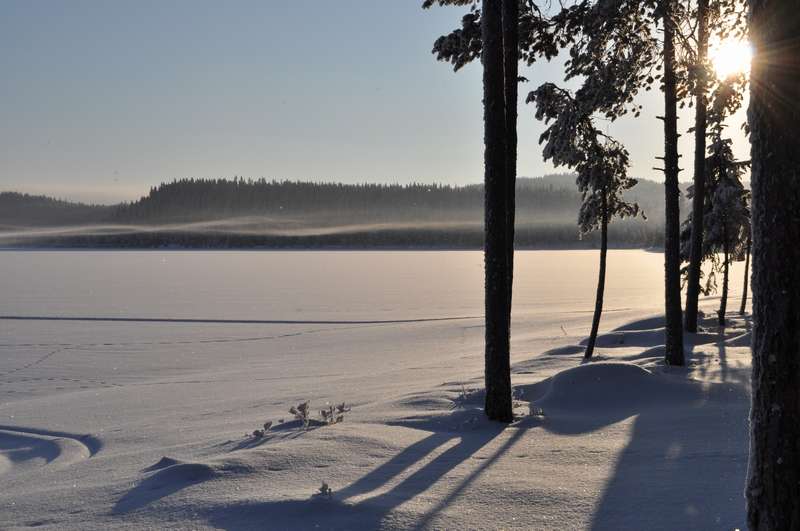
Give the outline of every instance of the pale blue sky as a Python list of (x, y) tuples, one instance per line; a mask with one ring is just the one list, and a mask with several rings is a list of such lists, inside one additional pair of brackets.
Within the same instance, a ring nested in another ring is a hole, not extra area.
[[(421, 0), (230, 0), (226, 2), (205, 0), (0, 0), (0, 187), (88, 201), (108, 202), (136, 198), (158, 182), (183, 177), (256, 177), (347, 181), (470, 183), (482, 180), (481, 70), (477, 64), (454, 74), (448, 64), (437, 63), (430, 52), (435, 37), (458, 26), (463, 8), (421, 10)], [(624, 121), (610, 129), (632, 150), (634, 175), (658, 179), (653, 158), (661, 149), (659, 94), (651, 95), (641, 119)], [(542, 161), (537, 141), (542, 126), (533, 119), (533, 109), (520, 103), (520, 174), (533, 176), (553, 170)], [(539, 81), (559, 79), (559, 67), (541, 64), (524, 74), (532, 81), (521, 87), (522, 99)], [(684, 135), (684, 166), (690, 167), (689, 135)], [(737, 139), (740, 154), (746, 157), (746, 141)]]

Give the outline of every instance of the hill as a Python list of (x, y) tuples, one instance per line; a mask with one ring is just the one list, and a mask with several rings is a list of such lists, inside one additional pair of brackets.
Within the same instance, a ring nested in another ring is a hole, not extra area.
[[(437, 247), (478, 248), (482, 245), (483, 185), (398, 184), (355, 184), (237, 179), (184, 179), (158, 185), (137, 201), (111, 206), (95, 206), (9, 192), (0, 194), (0, 223), (5, 231), (0, 236), (5, 244), (23, 245), (151, 247), (173, 246), (190, 247)], [(560, 174), (517, 180), (517, 243), (519, 247), (582, 247), (595, 245), (594, 234), (580, 240), (576, 225), (580, 196), (575, 187), (573, 175)], [(663, 185), (643, 179), (627, 196), (639, 203), (649, 219), (618, 221), (611, 225), (610, 238), (618, 246), (654, 246), (660, 244), (663, 221)]]
[(38, 196), (13, 192), (1, 192), (0, 197), (0, 226), (7, 228), (30, 227), (44, 227), (76, 225), (109, 221), (117, 210), (115, 207), (98, 206), (66, 201), (43, 196)]

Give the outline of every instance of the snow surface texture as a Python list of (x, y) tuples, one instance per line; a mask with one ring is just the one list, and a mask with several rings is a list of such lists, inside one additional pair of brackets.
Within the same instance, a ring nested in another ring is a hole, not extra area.
[[(662, 255), (640, 251), (610, 251), (606, 304), (595, 362), (581, 365), (582, 346), (592, 314), (597, 252), (535, 251), (517, 253), (513, 329), (515, 409), (520, 418), (508, 428), (485, 420), (482, 414), (482, 254), (473, 252), (363, 253), (4, 252), (0, 265), (1, 313), (8, 317), (124, 317), (131, 322), (0, 320), (0, 529), (218, 528), (227, 529), (519, 528), (524, 529), (731, 529), (743, 526), (749, 372), (749, 321), (732, 314), (724, 331), (705, 320), (700, 334), (686, 336), (689, 368), (663, 366)], [(314, 417), (327, 402), (353, 405), (340, 424), (304, 428), (287, 410), (308, 399)], [(181, 323), (156, 321), (161, 318), (292, 321), (296, 324)], [(741, 263), (732, 271), (732, 300), (740, 297)], [(263, 438), (248, 435), (268, 421), (274, 422)], [(717, 298), (707, 298), (702, 308), (713, 318)], [(445, 321), (392, 322), (443, 317), (464, 318)], [(332, 493), (319, 492), (324, 481)]]

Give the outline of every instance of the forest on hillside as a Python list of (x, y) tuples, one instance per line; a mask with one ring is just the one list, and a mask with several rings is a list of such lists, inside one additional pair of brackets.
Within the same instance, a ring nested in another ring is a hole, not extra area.
[[(0, 194), (0, 224), (4, 229), (3, 241), (8, 245), (128, 247), (293, 248), (311, 247), (358, 248), (480, 248), (483, 244), (483, 185), (405, 184), (352, 184), (232, 178), (228, 179), (183, 179), (161, 184), (136, 201), (109, 206), (97, 206), (8, 192)], [(575, 175), (559, 174), (536, 178), (520, 178), (517, 184), (517, 244), (520, 248), (595, 246), (597, 237), (591, 234), (580, 237), (577, 222), (581, 196), (574, 184)], [(617, 222), (611, 229), (612, 246), (651, 247), (660, 245), (663, 222), (662, 184), (642, 179), (628, 194), (629, 199), (638, 203), (648, 217)]]

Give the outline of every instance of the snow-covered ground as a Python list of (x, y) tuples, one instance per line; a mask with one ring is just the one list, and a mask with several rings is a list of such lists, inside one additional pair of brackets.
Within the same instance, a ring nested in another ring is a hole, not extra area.
[[(517, 253), (513, 329), (513, 375), (519, 420), (508, 428), (485, 421), (480, 411), (483, 355), (482, 254), (475, 252), (20, 252), (0, 252), (0, 488), (0, 528), (102, 529), (119, 528), (323, 529), (492, 528), (551, 529), (731, 529), (743, 526), (749, 372), (749, 321), (737, 317), (743, 265), (733, 267), (730, 325), (722, 332), (709, 320), (700, 334), (686, 337), (689, 369), (665, 368), (662, 358), (663, 256), (642, 251), (610, 251), (605, 313), (595, 363), (581, 366), (581, 346), (590, 322), (596, 279), (596, 251), (534, 251)], [(286, 411), (306, 399), (315, 413), (327, 403), (347, 402), (353, 408), (341, 424), (303, 429)], [(267, 421), (275, 424), (262, 440), (246, 435)], [(315, 495), (323, 481), (333, 490), (331, 496)], [(712, 315), (718, 299), (708, 298), (702, 305)], [(94, 320), (62, 321), (51, 317), (80, 317)]]

